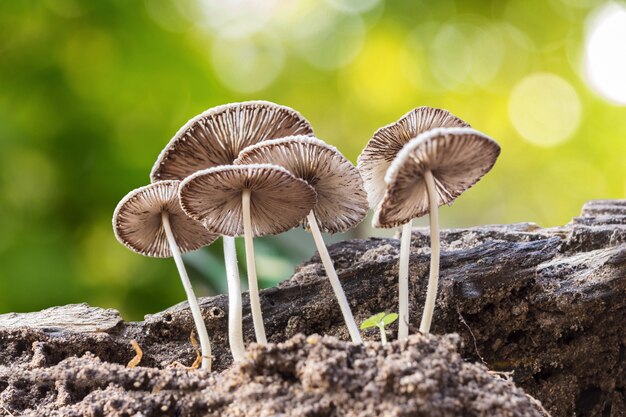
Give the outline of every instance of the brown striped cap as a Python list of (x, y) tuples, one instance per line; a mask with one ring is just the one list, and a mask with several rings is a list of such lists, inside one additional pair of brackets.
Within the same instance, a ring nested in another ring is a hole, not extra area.
[(438, 128), (425, 132), (409, 142), (399, 153), (389, 168), (384, 179), (387, 187), (383, 200), (375, 211), (373, 222), (374, 227), (390, 228), (402, 225), (414, 218), (427, 214), (429, 210), (429, 199), (423, 174), (427, 169), (432, 172), (437, 193), (438, 206), (449, 204), (465, 191), (476, 183), (493, 167), (500, 152), (500, 146), (492, 139), (480, 132), (470, 128)]
[(397, 121), (377, 130), (358, 158), (357, 166), (363, 178), (365, 190), (367, 191), (370, 208), (375, 209), (382, 199), (386, 189), (386, 185), (384, 181), (384, 176), (392, 162), (400, 151), (410, 140), (431, 129), (442, 127), (470, 127), (467, 123), (446, 110), (429, 107), (418, 107), (408, 112)]
[(171, 257), (172, 255), (162, 223), (162, 213), (167, 211), (172, 231), (181, 253), (192, 251), (208, 245), (214, 241), (220, 236), (211, 233), (198, 222), (185, 214), (179, 204), (178, 195), (179, 181), (161, 181), (133, 190), (122, 199), (116, 208), (113, 217), (113, 228), (117, 240), (132, 250), (145, 256), (162, 258)]
[(315, 190), (304, 181), (294, 176), (282, 167), (268, 164), (255, 164), (253, 165), (228, 165), (211, 168), (197, 172), (183, 181), (180, 186), (179, 193), (182, 208), (190, 216), (199, 221), (208, 229), (217, 234), (229, 236), (240, 236), (244, 234), (243, 224), (242, 197), (243, 189), (251, 190), (250, 207), (253, 236), (260, 236), (280, 233), (297, 226), (315, 206), (317, 199)]
[(152, 169), (150, 176), (152, 182), (171, 179), (181, 180), (197, 171), (221, 165), (231, 164), (237, 157), (240, 151), (246, 147), (264, 140), (279, 138), (292, 135), (313, 133), (310, 123), (296, 111), (288, 107), (265, 101), (249, 101), (240, 103), (233, 103), (212, 108), (188, 121), (175, 135), (160, 154)]
[[(234, 164), (272, 163), (283, 167), (295, 176), (304, 180), (315, 189), (317, 196), (317, 203), (313, 210), (321, 230), (328, 233), (342, 232), (351, 229), (361, 222), (367, 213), (368, 207), (366, 195), (361, 177), (357, 169), (334, 147), (327, 144), (323, 141), (311, 136), (293, 136), (291, 137), (260, 142), (245, 149), (241, 152)], [(305, 218), (303, 225), (308, 229), (308, 223)]]

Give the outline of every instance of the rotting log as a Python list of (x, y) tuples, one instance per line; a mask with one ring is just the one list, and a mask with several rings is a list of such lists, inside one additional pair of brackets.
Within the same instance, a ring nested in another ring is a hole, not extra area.
[[(545, 229), (530, 223), (446, 230), (442, 232), (441, 279), (432, 333), (459, 333), (464, 342), (463, 355), (468, 360), (485, 362), (494, 371), (511, 372), (516, 383), (541, 401), (554, 416), (626, 416), (626, 299), (626, 200), (605, 200), (586, 203), (580, 215), (563, 227)], [(0, 366), (50, 366), (68, 357), (91, 352), (104, 361), (125, 364), (134, 356), (129, 340), (137, 340), (144, 354), (141, 366), (163, 367), (175, 361), (191, 364), (196, 354), (188, 339), (194, 325), (185, 302), (148, 317), (142, 322), (122, 322), (116, 312), (82, 305), (59, 307), (37, 313), (0, 315)], [(330, 285), (318, 256), (297, 268), (293, 277), (277, 287), (262, 292), (261, 301), (269, 341), (279, 342), (301, 332), (335, 335), (347, 340), (348, 336)], [(398, 239), (373, 239), (342, 242), (332, 246), (330, 252), (358, 322), (377, 312), (397, 310)], [(426, 288), (429, 260), (427, 230), (414, 229), (410, 263), (411, 317), (414, 328), (419, 321)], [(231, 362), (227, 340), (227, 297), (219, 296), (200, 300), (213, 346), (215, 369), (225, 369)], [(244, 327), (246, 343), (251, 343), (254, 334), (249, 309), (244, 308)], [(364, 338), (377, 339), (377, 331), (367, 331)], [(389, 336), (395, 338), (396, 326), (391, 326)], [(8, 385), (0, 380), (0, 392)], [(244, 306), (250, 305), (244, 295)]]

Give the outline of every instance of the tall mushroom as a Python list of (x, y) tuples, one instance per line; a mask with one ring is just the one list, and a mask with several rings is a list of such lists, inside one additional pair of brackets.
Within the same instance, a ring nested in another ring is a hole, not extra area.
[(342, 232), (352, 228), (362, 221), (367, 213), (368, 206), (362, 180), (358, 171), (337, 149), (316, 138), (309, 136), (294, 136), (286, 138), (264, 141), (243, 150), (234, 164), (271, 163), (282, 166), (297, 177), (306, 181), (317, 193), (317, 203), (308, 215), (305, 224), (313, 235), (319, 254), (336, 297), (353, 342), (362, 343), (361, 337), (356, 323), (320, 231), (331, 233)]
[[(219, 106), (208, 110), (194, 117), (183, 125), (160, 154), (152, 169), (150, 176), (153, 182), (166, 179), (182, 180), (199, 170), (231, 164), (243, 148), (261, 141), (297, 134), (311, 134), (313, 131), (308, 121), (293, 109), (264, 101), (250, 101)], [(234, 359), (238, 361), (243, 359), (245, 351), (241, 326), (242, 320), (241, 294), (234, 237), (224, 236), (223, 243), (229, 295), (229, 343)]]
[[(437, 127), (470, 127), (467, 123), (445, 110), (429, 107), (418, 107), (405, 114), (398, 121), (377, 130), (358, 158), (358, 168), (364, 181), (364, 186), (367, 192), (370, 208), (376, 210), (384, 195), (387, 187), (384, 180), (384, 176), (392, 162), (403, 147), (412, 139), (424, 132)], [(398, 339), (405, 339), (408, 335), (409, 312), (408, 303), (409, 292), (408, 285), (410, 241), (412, 224), (409, 220), (404, 226), (402, 232), (399, 266), (399, 312)]]
[(198, 302), (193, 290), (181, 257), (181, 253), (195, 250), (210, 244), (220, 236), (211, 233), (198, 222), (187, 216), (180, 207), (178, 196), (179, 181), (160, 181), (132, 191), (122, 199), (116, 208), (113, 217), (113, 227), (116, 238), (131, 250), (145, 256), (162, 258), (173, 257), (175, 261), (187, 298), (197, 332), (200, 340), (202, 359), (202, 368), (210, 370), (212, 361), (210, 341)]
[[(458, 196), (477, 182), (493, 167), (500, 152), (500, 147), (495, 141), (482, 133), (470, 128), (437, 128), (418, 135), (402, 148), (389, 168), (385, 177), (387, 186), (385, 195), (374, 215), (374, 224), (378, 227), (394, 227), (410, 223), (412, 219), (430, 212), (431, 250), (430, 271), (425, 305), (420, 327), (422, 333), (429, 333), (435, 305), (438, 285), (440, 248), (439, 241), (438, 206), (452, 203)], [(410, 244), (410, 228), (407, 233)], [(405, 237), (403, 228), (403, 241)]]
[(222, 166), (199, 171), (181, 182), (179, 193), (182, 208), (189, 215), (202, 223), (210, 231), (227, 236), (239, 236), (244, 235), (245, 239), (249, 289), (251, 308), (257, 343), (267, 343), (263, 322), (257, 280), (252, 237), (284, 232), (298, 225), (317, 202), (316, 191), (304, 181), (295, 177), (282, 167), (266, 164), (256, 164), (243, 166)]

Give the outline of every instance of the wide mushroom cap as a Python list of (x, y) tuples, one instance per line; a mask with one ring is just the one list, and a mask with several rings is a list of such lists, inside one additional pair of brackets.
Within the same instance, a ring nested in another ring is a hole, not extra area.
[(446, 110), (429, 107), (418, 107), (408, 112), (396, 122), (383, 127), (376, 131), (358, 158), (357, 166), (362, 176), (370, 207), (375, 209), (384, 196), (386, 187), (384, 176), (392, 162), (400, 151), (410, 140), (431, 129), (442, 127), (470, 127), (470, 125)]
[(316, 191), (304, 181), (294, 176), (282, 167), (268, 164), (255, 164), (253, 165), (231, 165), (216, 167), (200, 171), (185, 179), (181, 184), (179, 194), (182, 208), (188, 215), (201, 222), (208, 229), (215, 233), (228, 236), (241, 236), (244, 232), (242, 205), (242, 194), (244, 190), (250, 190), (250, 208), (253, 236), (260, 236), (280, 233), (297, 226), (317, 203)]
[[(314, 214), (322, 231), (330, 233), (342, 232), (351, 229), (361, 222), (366, 215), (368, 208), (367, 199), (360, 174), (353, 164), (344, 157), (336, 148), (312, 136), (294, 136), (286, 138), (264, 141), (243, 150), (234, 164), (248, 164), (271, 163), (284, 167), (295, 176), (302, 179), (315, 189), (317, 196), (317, 203), (313, 209)], [(308, 228), (308, 223), (305, 218), (303, 225)]]
[(161, 258), (171, 257), (172, 253), (162, 223), (162, 213), (167, 211), (172, 231), (181, 253), (192, 251), (208, 245), (214, 241), (220, 236), (211, 233), (198, 222), (185, 214), (180, 206), (178, 196), (179, 181), (161, 181), (133, 190), (122, 199), (116, 208), (113, 217), (113, 227), (116, 238), (130, 249), (145, 256)]
[(265, 101), (249, 101), (240, 103), (233, 103), (212, 108), (188, 121), (175, 135), (160, 154), (152, 169), (150, 176), (152, 181), (174, 179), (181, 180), (197, 171), (221, 165), (232, 164), (241, 150), (260, 141), (300, 134), (312, 134), (313, 130), (309, 122), (296, 111), (288, 107)]
[(374, 227), (390, 228), (402, 225), (414, 218), (422, 216), (429, 212), (429, 199), (423, 174), (427, 169), (432, 172), (437, 192), (438, 206), (450, 203), (466, 190), (472, 186), (493, 167), (500, 152), (500, 146), (492, 139), (480, 132), (470, 128), (438, 128), (424, 133), (409, 142), (399, 153), (388, 170), (385, 179), (387, 190), (381, 203), (375, 212), (373, 223)]

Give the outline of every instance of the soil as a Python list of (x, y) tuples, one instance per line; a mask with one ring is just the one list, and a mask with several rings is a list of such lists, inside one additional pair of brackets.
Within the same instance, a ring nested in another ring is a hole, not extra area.
[[(529, 223), (446, 230), (442, 234), (441, 280), (432, 329), (435, 334), (458, 333), (463, 342), (458, 351), (467, 362), (480, 362), (493, 371), (509, 373), (518, 386), (540, 401), (554, 417), (626, 417), (626, 204), (625, 200), (587, 202), (579, 216), (566, 226), (547, 229)], [(68, 393), (72, 405), (87, 395), (104, 402), (117, 397), (134, 398), (135, 404), (162, 406), (161, 391), (137, 392), (115, 376), (142, 371), (148, 387), (152, 380), (170, 380), (172, 404), (184, 416), (182, 397), (201, 402), (208, 398), (199, 391), (225, 392), (224, 377), (166, 369), (174, 360), (191, 365), (196, 354), (188, 339), (194, 325), (185, 302), (163, 312), (147, 316), (143, 322), (124, 322), (117, 312), (81, 305), (65, 306), (37, 313), (0, 315), (0, 405), (17, 410), (37, 407), (61, 383), (58, 374), (71, 361), (86, 369), (88, 363), (112, 378), (106, 387), (81, 394)], [(330, 285), (317, 256), (298, 268), (293, 277), (275, 288), (262, 291), (261, 300), (269, 340), (277, 344), (300, 334), (327, 334), (343, 340), (349, 339)], [(342, 242), (329, 249), (357, 322), (379, 312), (396, 310), (399, 243), (397, 239), (371, 239)], [(221, 296), (201, 299), (201, 307), (212, 340), (215, 370), (232, 374), (238, 367), (232, 367), (227, 340), (227, 298)], [(428, 230), (414, 229), (410, 263), (411, 316), (418, 323), (425, 295), (429, 263)], [(129, 342), (137, 339), (145, 354), (140, 369), (128, 370), (123, 367), (134, 355)], [(32, 381), (33, 372), (48, 376), (51, 385), (31, 389), (27, 382), (16, 395), (14, 381)], [(245, 343), (250, 344), (255, 340), (250, 313), (244, 308)], [(285, 395), (285, 388), (265, 393), (256, 400), (271, 403)], [(376, 330), (365, 331), (366, 340), (379, 340)], [(395, 339), (396, 326), (389, 326), (388, 339)], [(177, 379), (177, 371), (191, 379)], [(100, 364), (95, 359), (83, 358), (90, 351)], [(68, 398), (61, 392), (57, 397)]]
[(211, 374), (200, 370), (164, 369), (137, 367), (131, 369), (118, 364), (106, 363), (91, 354), (66, 359), (50, 367), (44, 366), (46, 358), (11, 368), (0, 368), (0, 379), (9, 383), (1, 395), (6, 412), (38, 416), (222, 416), (226, 417), (245, 416), (357, 417), (382, 416), (489, 416), (538, 417), (542, 416), (533, 401), (507, 377), (492, 373), (483, 365), (465, 362), (457, 350), (460, 338), (456, 335), (438, 336), (413, 335), (409, 340), (391, 343), (383, 347), (378, 341), (357, 345), (329, 337), (297, 335), (283, 344), (252, 345), (246, 361), (220, 373)]

